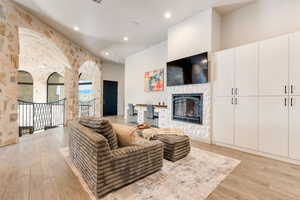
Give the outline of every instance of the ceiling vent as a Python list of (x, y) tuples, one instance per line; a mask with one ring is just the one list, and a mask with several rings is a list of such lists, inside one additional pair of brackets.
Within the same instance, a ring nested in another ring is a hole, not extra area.
[(93, 0), (91, 1), (98, 3), (99, 4), (104, 0)]

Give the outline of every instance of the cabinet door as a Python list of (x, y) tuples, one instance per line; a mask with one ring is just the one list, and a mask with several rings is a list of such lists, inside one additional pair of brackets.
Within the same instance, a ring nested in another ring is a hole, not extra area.
[(215, 90), (216, 94), (215, 95), (219, 97), (227, 97), (232, 95), (232, 90), (234, 87), (234, 77), (235, 57), (235, 50), (233, 49), (229, 49), (215, 54)]
[(256, 150), (258, 149), (258, 97), (241, 97), (237, 99), (237, 103), (235, 107), (235, 145), (242, 147), (251, 149)]
[(236, 58), (235, 79), (235, 85), (237, 89), (237, 95), (240, 96), (257, 96), (258, 94), (258, 44), (256, 43), (240, 47), (236, 49)]
[(290, 106), (290, 116), (289, 125), (290, 133), (290, 146), (289, 144), (290, 150), (290, 156), (291, 158), (300, 160), (300, 125), (299, 121), (300, 111), (300, 96), (293, 96), (291, 97)]
[(300, 33), (295, 33), (290, 35), (290, 46), (289, 44), (290, 50), (290, 54), (289, 52), (290, 60), (290, 88), (291, 86), (290, 90), (291, 94), (296, 95), (300, 95), (300, 78), (299, 80), (300, 74)]
[(287, 100), (285, 106), (285, 99), (288, 97), (280, 96), (278, 97), (259, 97), (259, 150), (263, 152), (270, 153), (275, 155), (284, 156), (288, 156), (288, 142), (289, 138), (288, 135), (288, 131), (289, 119), (288, 121), (289, 113), (288, 102)]
[(214, 115), (213, 117), (214, 121), (214, 125), (213, 129), (214, 129), (213, 135), (214, 141), (220, 142), (228, 144), (233, 144), (234, 142), (234, 107), (232, 104), (232, 98), (230, 97), (219, 97), (214, 100)]
[(289, 52), (288, 54), (289, 49), (288, 44), (289, 46), (289, 35), (280, 37), (260, 42), (259, 53), (259, 95), (281, 95), (285, 94), (285, 89), (288, 85), (288, 74)]

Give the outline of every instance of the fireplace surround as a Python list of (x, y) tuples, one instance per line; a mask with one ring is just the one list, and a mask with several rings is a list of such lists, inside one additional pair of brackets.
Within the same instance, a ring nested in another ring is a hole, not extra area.
[(185, 122), (197, 124), (203, 124), (203, 94), (191, 93), (193, 94), (173, 94), (172, 97), (172, 118), (173, 120)]

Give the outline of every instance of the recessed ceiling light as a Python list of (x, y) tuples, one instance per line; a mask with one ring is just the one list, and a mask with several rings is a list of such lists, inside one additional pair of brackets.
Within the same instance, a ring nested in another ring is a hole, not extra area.
[(75, 26), (73, 29), (76, 31), (79, 31), (79, 27)]
[(164, 15), (164, 16), (166, 19), (170, 19), (172, 16), (173, 15), (169, 12), (166, 12)]
[(109, 52), (105, 52), (105, 55), (108, 56), (111, 54)]
[(129, 38), (125, 36), (126, 37), (123, 37), (124, 42), (125, 41), (128, 41), (129, 39)]

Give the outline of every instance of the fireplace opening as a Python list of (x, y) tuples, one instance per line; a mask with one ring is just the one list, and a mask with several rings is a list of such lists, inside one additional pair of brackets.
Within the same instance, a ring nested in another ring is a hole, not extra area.
[(172, 94), (173, 100), (172, 99), (173, 104), (173, 114), (172, 119), (174, 120), (198, 124), (203, 124), (203, 94)]

